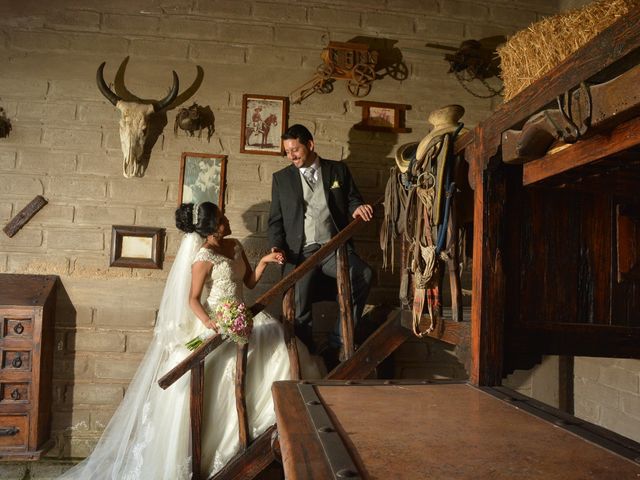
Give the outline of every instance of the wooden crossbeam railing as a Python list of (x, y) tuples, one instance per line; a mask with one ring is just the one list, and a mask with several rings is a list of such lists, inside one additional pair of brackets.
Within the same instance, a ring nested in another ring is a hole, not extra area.
[[(283, 305), (283, 313), (285, 328), (285, 338), (291, 365), (291, 378), (300, 379), (300, 368), (293, 326), (295, 317), (294, 284), (313, 269), (323, 260), (337, 249), (337, 272), (338, 298), (340, 306), (343, 341), (342, 359), (348, 359), (354, 354), (353, 337), (353, 323), (351, 289), (346, 244), (364, 222), (361, 218), (356, 218), (315, 253), (256, 300), (250, 309), (255, 316), (277, 298), (284, 294)], [(214, 335), (158, 380), (159, 386), (164, 389), (168, 388), (186, 373), (191, 371), (190, 405), (192, 440), (192, 480), (202, 479), (201, 464), (201, 438), (204, 392), (204, 361), (206, 356), (223, 343), (222, 335)], [(249, 446), (249, 432), (245, 396), (245, 380), (248, 345), (237, 345), (235, 388), (241, 450), (245, 451)]]

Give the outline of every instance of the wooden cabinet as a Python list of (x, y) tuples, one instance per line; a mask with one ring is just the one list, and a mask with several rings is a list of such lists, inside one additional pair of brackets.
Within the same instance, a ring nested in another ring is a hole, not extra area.
[(52, 388), (51, 384), (53, 360), (54, 333), (55, 291), (58, 276), (0, 274), (0, 460), (37, 460), (50, 446), (50, 431)]

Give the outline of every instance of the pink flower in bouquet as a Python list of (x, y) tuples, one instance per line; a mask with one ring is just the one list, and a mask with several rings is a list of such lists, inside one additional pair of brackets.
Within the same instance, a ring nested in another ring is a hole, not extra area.
[[(219, 332), (224, 336), (239, 344), (244, 344), (248, 342), (253, 326), (253, 318), (251, 312), (244, 303), (233, 299), (223, 299), (218, 304), (214, 310), (209, 313), (210, 318), (216, 322)], [(214, 333), (209, 329), (207, 332), (189, 341), (184, 345), (190, 350), (194, 350), (200, 346), (206, 339)]]
[(250, 312), (244, 303), (231, 299), (222, 300), (215, 309), (215, 318), (221, 333), (235, 342), (241, 344), (247, 343), (252, 329), (253, 319)]

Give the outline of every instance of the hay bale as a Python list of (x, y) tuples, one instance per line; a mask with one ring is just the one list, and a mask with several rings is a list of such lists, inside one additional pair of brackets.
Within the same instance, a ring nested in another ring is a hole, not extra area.
[(506, 102), (536, 80), (544, 75), (595, 36), (631, 10), (640, 7), (640, 0), (598, 0), (584, 7), (546, 18), (513, 35), (498, 51), (501, 61), (502, 78), (504, 83), (504, 98)]

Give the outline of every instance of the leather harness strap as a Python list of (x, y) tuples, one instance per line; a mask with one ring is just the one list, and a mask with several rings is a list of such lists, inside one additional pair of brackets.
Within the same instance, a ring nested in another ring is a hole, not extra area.
[[(392, 167), (385, 191), (385, 219), (380, 235), (380, 244), (383, 251), (383, 264), (385, 268), (389, 263), (388, 256), (390, 252), (392, 269), (395, 255), (393, 241), (399, 237), (403, 237), (407, 245), (405, 263), (407, 269), (401, 273), (400, 297), (404, 305), (408, 305), (409, 297), (409, 276), (413, 274), (413, 298), (412, 307), (413, 331), (416, 336), (421, 337), (433, 331), (441, 317), (442, 304), (439, 285), (444, 267), (444, 262), (449, 260), (448, 254), (443, 247), (446, 243), (447, 229), (456, 184), (452, 181), (453, 173), (453, 159), (451, 146), (462, 125), (455, 131), (436, 136), (428, 143), (424, 158), (416, 159), (416, 149), (407, 147), (402, 152), (411, 157), (402, 159), (410, 165), (405, 173), (399, 173), (396, 167)], [(426, 302), (430, 323), (425, 330), (420, 327)]]

